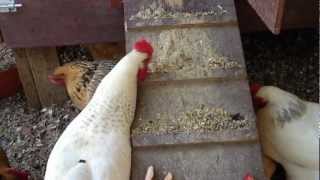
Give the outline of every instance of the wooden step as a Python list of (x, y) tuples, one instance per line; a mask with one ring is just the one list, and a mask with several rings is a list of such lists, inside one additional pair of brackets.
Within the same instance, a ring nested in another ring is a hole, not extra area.
[(248, 86), (245, 64), (235, 9), (233, 0), (128, 0), (124, 3), (125, 13), (126, 37), (127, 50), (130, 50), (133, 43), (140, 38), (143, 37), (151, 42), (155, 50), (151, 66), (152, 75), (140, 86), (135, 120), (132, 129), (133, 155), (132, 180), (142, 180), (148, 165), (155, 165), (157, 178), (163, 177), (166, 172), (171, 171), (176, 179), (204, 180), (221, 179), (239, 180), (248, 172), (254, 174), (257, 179), (264, 179), (260, 150), (255, 122), (255, 118)]

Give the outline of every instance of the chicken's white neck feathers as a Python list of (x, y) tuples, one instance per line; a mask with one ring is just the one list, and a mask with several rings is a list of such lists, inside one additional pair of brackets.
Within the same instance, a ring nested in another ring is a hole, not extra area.
[(103, 132), (109, 132), (113, 130), (121, 131), (123, 130), (127, 131), (130, 127), (133, 120), (134, 113), (136, 100), (137, 88), (137, 74), (140, 67), (147, 55), (133, 50), (120, 60), (117, 65), (113, 68), (111, 72), (103, 78), (92, 98), (85, 109), (81, 113), (79, 121), (81, 121), (82, 126), (88, 128), (94, 128), (96, 132), (102, 131)]
[(274, 123), (278, 124), (281, 126), (285, 125), (284, 124), (300, 117), (305, 113), (307, 104), (302, 100), (296, 96), (292, 94), (282, 90), (276, 87), (270, 86), (266, 86), (261, 88), (257, 94), (258, 97), (262, 97), (263, 99), (267, 101), (267, 106), (272, 111), (271, 115), (272, 115), (275, 121)]

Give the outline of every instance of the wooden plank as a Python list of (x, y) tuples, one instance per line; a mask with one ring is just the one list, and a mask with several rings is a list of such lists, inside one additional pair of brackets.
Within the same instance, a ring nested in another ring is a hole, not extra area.
[[(317, 0), (310, 0), (306, 1), (296, 0), (291, 0), (286, 2), (285, 6), (285, 10), (283, 18), (283, 27), (286, 28), (304, 28), (309, 27), (316, 28), (319, 23), (319, 1)], [(301, 14), (303, 11), (303, 15)]]
[(89, 50), (94, 60), (103, 60), (110, 59), (110, 60), (121, 57), (125, 54), (125, 42), (113, 42), (111, 43), (99, 43), (84, 45), (84, 46), (88, 47)]
[(253, 7), (258, 15), (263, 21), (269, 29), (269, 30), (275, 34), (279, 34), (280, 32), (283, 18), (285, 6), (285, 0), (272, 0), (268, 1), (254, 0), (248, 0), (249, 4)]
[(81, 0), (74, 1), (66, 0), (53, 1), (33, 0), (24, 0), (20, 3), (24, 5), (15, 13), (0, 13), (0, 26), (5, 42), (11, 47), (31, 47), (52, 46), (69, 45), (87, 43), (105, 42), (124, 41), (123, 8), (117, 5), (114, 0), (93, 0), (95, 1)]
[(150, 67), (152, 73), (146, 82), (155, 81), (180, 80), (192, 79), (215, 78), (246, 78), (246, 71), (242, 48), (241, 46), (233, 46), (229, 44), (241, 44), (241, 41), (238, 29), (234, 26), (218, 26), (213, 29), (210, 27), (200, 27), (171, 29), (154, 29), (146, 31), (142, 33), (137, 30), (131, 30), (127, 40), (127, 48), (129, 49), (135, 41), (141, 37), (144, 37), (151, 42), (155, 50)]
[[(134, 123), (132, 127), (133, 146), (138, 147), (147, 146), (171, 145), (176, 144), (193, 144), (213, 142), (227, 142), (242, 141), (246, 140), (250, 141), (257, 140), (257, 134), (255, 120), (255, 116), (252, 107), (247, 81), (243, 80), (239, 81), (218, 81), (199, 80), (187, 82), (162, 82), (161, 84), (147, 85), (141, 87), (142, 91), (139, 91), (139, 100)], [(233, 120), (233, 116), (238, 116), (239, 119)], [(230, 123), (225, 126), (219, 126), (223, 124)], [(238, 103), (233, 103), (236, 98)]]
[[(318, 6), (318, 1), (316, 0), (300, 1), (302, 0), (289, 0), (285, 5), (284, 13), (281, 28), (282, 30), (286, 30), (300, 28), (317, 28), (318, 22), (319, 13)], [(262, 20), (257, 15), (256, 11), (251, 7), (247, 1), (241, 0), (235, 0), (239, 24), (241, 32), (246, 33), (260, 31), (264, 31), (268, 30), (268, 29)], [(302, 17), (301, 12), (304, 12)], [(247, 20), (250, 19), (250, 21)]]
[(261, 158), (259, 153), (260, 149), (259, 145), (254, 142), (250, 142), (248, 143), (233, 143), (203, 144), (193, 145), (193, 144), (181, 146), (169, 146), (142, 148), (136, 148), (133, 152), (133, 157), (135, 157), (132, 162), (131, 179), (136, 180), (144, 179), (145, 171), (149, 165), (153, 165), (155, 168), (155, 176), (158, 179), (163, 179), (166, 173), (170, 171), (174, 174), (174, 179), (181, 180), (240, 180), (244, 177), (246, 173), (252, 173), (257, 180), (264, 180), (263, 172), (260, 161)]
[[(174, 173), (175, 179), (199, 179), (203, 180), (220, 179), (240, 179), (248, 172), (253, 173), (257, 179), (263, 179), (263, 172), (260, 147), (257, 138), (257, 133), (248, 85), (246, 79), (245, 66), (239, 31), (236, 23), (225, 23), (221, 21), (203, 23), (201, 16), (194, 16), (203, 5), (198, 5), (204, 2), (212, 3), (210, 7), (217, 7), (221, 1), (217, 0), (212, 1), (176, 0), (169, 1), (153, 0), (149, 2), (143, 0), (139, 1), (125, 1), (126, 33), (127, 50), (130, 50), (133, 43), (142, 37), (151, 42), (155, 50), (150, 67), (151, 75), (146, 82), (140, 84), (135, 120), (132, 126), (133, 157), (132, 162), (132, 180), (139, 180), (143, 178), (147, 165), (153, 164), (157, 170), (157, 177), (162, 177), (162, 173), (169, 170)], [(135, 23), (128, 14), (137, 15), (135, 10), (149, 9), (153, 2), (164, 3), (169, 7), (167, 12), (174, 11), (170, 8), (182, 9), (181, 13), (190, 12), (193, 20), (187, 24), (183, 20), (183, 16), (171, 17), (164, 21), (157, 21), (156, 16), (149, 20), (137, 19)], [(228, 122), (238, 119), (238, 127)], [(233, 1), (226, 0), (231, 3), (231, 7), (235, 13)], [(194, 6), (193, 12), (191, 3), (200, 3)], [(236, 20), (236, 14), (229, 18)], [(129, 29), (130, 21), (134, 22)], [(208, 9), (202, 9), (202, 13)]]
[(48, 81), (48, 75), (52, 73), (53, 69), (59, 65), (59, 60), (55, 48), (28, 48), (30, 49), (25, 49), (27, 57), (34, 80), (42, 106), (48, 106), (54, 104), (58, 104), (64, 102), (67, 98), (67, 96), (64, 88), (53, 85)]
[(24, 93), (27, 99), (28, 106), (32, 108), (36, 108), (37, 109), (41, 107), (41, 105), (40, 100), (38, 95), (38, 91), (36, 87), (32, 72), (29, 64), (25, 49), (14, 49), (16, 60), (16, 65), (19, 73), (20, 79), (22, 83), (24, 91)]
[(236, 14), (235, 10), (233, 6), (233, 0), (190, 0), (186, 1), (178, 0), (173, 1), (167, 0), (126, 0), (126, 2), (128, 9), (125, 10), (126, 28), (137, 28), (159, 26), (182, 25), (180, 26), (187, 25), (200, 24), (204, 25), (217, 24), (223, 25), (224, 24), (235, 24), (237, 20), (236, 19)]

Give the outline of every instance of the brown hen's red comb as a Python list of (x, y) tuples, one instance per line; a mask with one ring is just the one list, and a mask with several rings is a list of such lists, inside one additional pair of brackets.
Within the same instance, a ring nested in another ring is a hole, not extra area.
[(148, 54), (149, 58), (148, 56), (149, 59), (151, 57), (153, 53), (153, 49), (150, 43), (145, 40), (146, 39), (142, 39), (138, 41), (134, 44), (133, 48), (139, 52)]
[(250, 85), (250, 90), (252, 95), (255, 96), (257, 92), (261, 89), (262, 86), (259, 84), (255, 83)]

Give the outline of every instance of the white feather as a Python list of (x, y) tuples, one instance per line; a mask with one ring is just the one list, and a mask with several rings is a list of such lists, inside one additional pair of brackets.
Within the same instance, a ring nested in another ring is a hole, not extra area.
[[(133, 50), (131, 53), (127, 54), (101, 82), (91, 100), (86, 107), (69, 125), (60, 137), (54, 147), (49, 157), (45, 175), (45, 180), (73, 180), (73, 178), (67, 178), (84, 168), (86, 172), (91, 172), (87, 176), (86, 180), (128, 180), (130, 175), (131, 157), (130, 134), (130, 127), (133, 120), (136, 102), (137, 88), (137, 73), (140, 65), (148, 55)], [(82, 159), (86, 161), (87, 167), (79, 167), (79, 160)]]
[[(257, 94), (257, 96), (261, 97), (268, 101), (267, 106), (259, 111), (257, 115), (259, 131), (264, 153), (284, 166), (289, 180), (315, 180), (319, 178), (319, 131), (318, 124), (320, 120), (320, 108), (319, 104), (312, 103), (300, 100), (298, 97), (273, 87), (264, 87)], [(305, 110), (301, 110), (302, 113), (298, 116), (286, 121), (279, 123), (279, 114), (283, 113), (285, 109), (290, 107), (290, 103), (295, 101), (298, 101), (303, 104)]]

